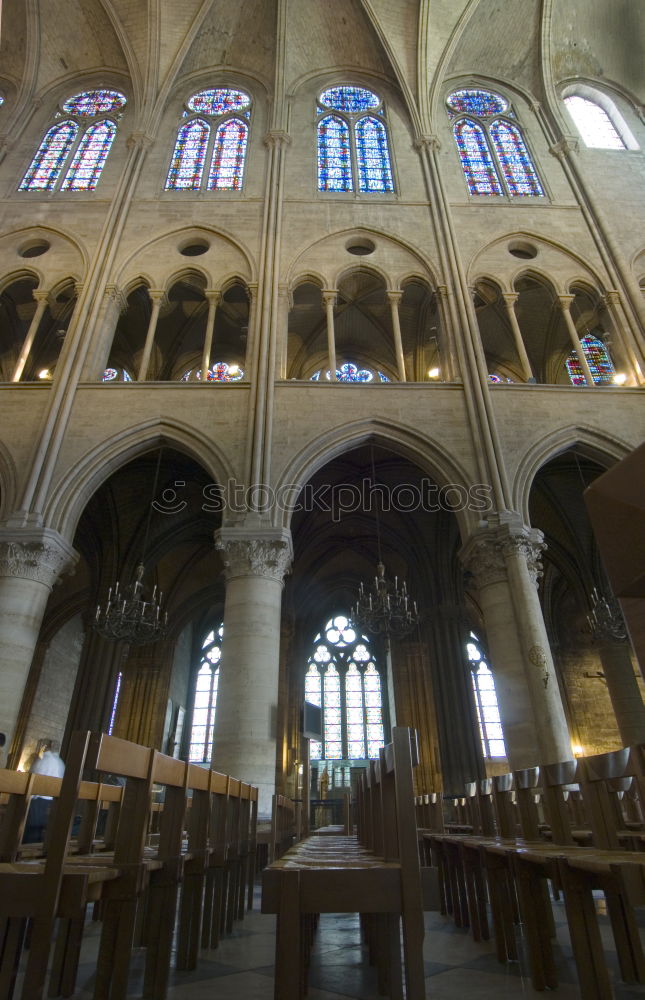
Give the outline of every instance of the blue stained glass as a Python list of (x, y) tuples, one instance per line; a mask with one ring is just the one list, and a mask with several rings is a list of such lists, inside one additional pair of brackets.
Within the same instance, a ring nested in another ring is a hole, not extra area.
[(208, 190), (241, 190), (243, 173), (248, 134), (248, 126), (242, 120), (233, 118), (226, 121), (219, 126), (216, 133), (208, 183)]
[[(607, 349), (602, 341), (589, 333), (581, 339), (581, 344), (595, 384), (612, 384), (615, 370)], [(586, 385), (586, 378), (576, 352), (572, 351), (565, 363), (570, 380), (574, 385)]]
[(126, 104), (126, 97), (121, 93), (113, 90), (103, 89), (97, 89), (80, 93), (70, 98), (64, 103), (63, 108), (66, 112), (79, 116), (90, 117), (110, 112), (122, 107)]
[(104, 382), (115, 381), (131, 382), (132, 378), (125, 369), (118, 369), (111, 367), (104, 370), (101, 380)]
[(203, 90), (193, 95), (187, 102), (187, 106), (190, 110), (201, 114), (214, 115), (220, 115), (229, 112), (240, 111), (250, 106), (250, 98), (245, 92), (224, 88), (214, 88)]
[(84, 191), (91, 191), (95, 189), (116, 134), (116, 124), (107, 119), (89, 127), (85, 133), (75, 153), (68, 171), (61, 186), (61, 190)]
[(329, 191), (344, 192), (353, 190), (349, 134), (348, 124), (336, 116), (328, 116), (320, 121), (318, 127), (318, 186), (320, 191)]
[(208, 140), (210, 132), (210, 126), (204, 121), (200, 119), (193, 119), (179, 129), (175, 146), (165, 186), (166, 190), (195, 190), (200, 188)]
[(349, 86), (341, 86), (328, 89), (321, 94), (319, 100), (322, 105), (337, 110), (352, 113), (377, 108), (381, 102), (378, 96), (364, 88)]
[(355, 127), (359, 181), (359, 188), (361, 192), (388, 192), (393, 190), (392, 174), (385, 125), (375, 117), (360, 118)]
[(486, 90), (476, 89), (463, 89), (451, 93), (447, 99), (448, 108), (456, 112), (467, 113), (482, 117), (486, 117), (505, 112), (508, 108), (508, 102), (501, 96)]
[(490, 134), (502, 167), (503, 173), (511, 196), (543, 196), (544, 194), (522, 136), (517, 127), (504, 121), (495, 121), (490, 128)]
[(391, 381), (390, 378), (380, 371), (377, 372), (377, 373), (381, 382), (389, 383)]
[(455, 124), (453, 129), (463, 169), (471, 194), (484, 195), (502, 195), (503, 191), (494, 165), (483, 129), (478, 125), (466, 119), (462, 119)]
[(46, 133), (36, 154), (20, 185), (20, 190), (40, 190), (51, 191), (55, 185), (78, 131), (78, 126), (71, 120), (51, 127)]

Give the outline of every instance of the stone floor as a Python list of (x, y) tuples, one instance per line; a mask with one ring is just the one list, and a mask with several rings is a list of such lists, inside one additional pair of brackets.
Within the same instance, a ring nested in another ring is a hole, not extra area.
[[(429, 1000), (506, 1000), (540, 996), (530, 987), (525, 960), (504, 966), (497, 963), (492, 942), (475, 944), (468, 931), (456, 929), (451, 920), (436, 913), (426, 914), (426, 937), (424, 950), (427, 980), (426, 992)], [(259, 914), (259, 886), (253, 910), (228, 938), (224, 938), (216, 951), (202, 953), (198, 968), (194, 972), (173, 973), (169, 1000), (274, 1000), (273, 968), (275, 917)], [(324, 915), (320, 921), (310, 975), (309, 1000), (345, 1000), (349, 998), (379, 1000), (374, 971), (365, 963), (365, 954), (360, 944), (358, 917), (353, 915)], [(557, 1000), (579, 1000), (580, 995), (562, 904), (555, 903), (558, 938), (556, 949), (560, 984), (554, 994)], [(93, 994), (93, 962), (98, 944), (98, 924), (88, 928), (79, 974), (79, 990), (75, 995), (76, 1000), (88, 1000)], [(614, 979), (617, 975), (611, 934), (604, 915), (604, 899), (598, 898), (597, 907), (601, 915), (602, 933)], [(130, 996), (141, 996), (143, 952), (137, 952), (133, 961)], [(645, 986), (627, 986), (615, 981), (615, 1000), (632, 1000), (645, 997)]]

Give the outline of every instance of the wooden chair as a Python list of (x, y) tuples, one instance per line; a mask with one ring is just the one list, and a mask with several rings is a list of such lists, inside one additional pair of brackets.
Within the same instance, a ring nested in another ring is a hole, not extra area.
[[(276, 968), (275, 1000), (301, 1000), (305, 986), (305, 972), (311, 924), (306, 915), (327, 912), (358, 912), (378, 916), (381, 963), (381, 986), (387, 985), (392, 997), (402, 997), (399, 919), (402, 923), (406, 992), (407, 1000), (422, 1000), (425, 996), (422, 949), (423, 935), (423, 902), (414, 811), (412, 769), (416, 746), (414, 731), (395, 726), (392, 744), (382, 752), (378, 769), (372, 766), (357, 802), (358, 837), (311, 836), (294, 847), (263, 872), (262, 911), (277, 914)], [(376, 854), (377, 844), (382, 853)]]

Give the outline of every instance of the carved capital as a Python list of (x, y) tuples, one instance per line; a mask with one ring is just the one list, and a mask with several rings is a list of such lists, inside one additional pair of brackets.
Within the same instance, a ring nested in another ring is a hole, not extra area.
[(447, 285), (436, 285), (436, 291), (440, 298), (444, 300), (448, 298), (449, 293)]
[(264, 137), (264, 143), (268, 148), (277, 149), (290, 145), (292, 140), (290, 134), (284, 130), (276, 129), (267, 132)]
[(621, 297), (619, 291), (612, 289), (607, 289), (604, 294), (604, 298), (607, 305), (611, 307), (619, 307), (621, 304)]
[(204, 291), (204, 295), (209, 304), (219, 305), (221, 301), (222, 297), (222, 292), (219, 290), (208, 289)]
[(489, 585), (503, 582), (507, 580), (507, 573), (506, 562), (500, 544), (493, 535), (471, 538), (462, 551), (461, 558), (466, 569), (473, 577), (475, 585), (478, 590)]
[(261, 529), (251, 534), (246, 529), (224, 528), (215, 533), (215, 548), (221, 552), (227, 582), (238, 577), (261, 577), (274, 580), (281, 583), (291, 564), (293, 552), (290, 533), (279, 529)]
[(278, 290), (279, 296), (287, 306), (290, 311), (293, 307), (294, 303), (293, 296), (293, 292), (289, 285), (284, 283), (279, 283)]
[(144, 132), (136, 131), (129, 135), (126, 141), (127, 148), (131, 150), (138, 150), (143, 151), (148, 149), (154, 141), (154, 137)]
[(542, 553), (546, 548), (541, 532), (534, 530), (524, 534), (510, 534), (500, 542), (504, 556), (519, 556), (525, 559), (529, 574), (535, 585), (542, 574), (542, 566), (541, 559)]
[(512, 310), (520, 294), (516, 292), (502, 292), (501, 294), (504, 301), (508, 309)]
[(399, 290), (392, 290), (386, 292), (387, 297), (390, 304), (398, 307), (402, 297), (403, 292)]
[(525, 561), (530, 578), (535, 585), (542, 572), (541, 555), (546, 547), (540, 530), (529, 528), (522, 524), (518, 516), (512, 516), (507, 519), (492, 516), (487, 527), (481, 528), (469, 539), (461, 550), (460, 557), (467, 571), (472, 574), (477, 588), (483, 587), (508, 580), (508, 560), (519, 557)]
[(32, 296), (36, 303), (43, 303), (47, 304), (50, 294), (49, 290), (41, 289), (33, 289), (32, 292)]
[(62, 575), (72, 570), (78, 559), (78, 555), (65, 539), (56, 532), (48, 529), (26, 532), (19, 534), (5, 529), (0, 531), (0, 577), (10, 577), (37, 582), (51, 589)]
[(569, 311), (572, 303), (573, 303), (575, 296), (571, 294), (561, 294), (557, 296), (557, 297), (561, 307), (564, 311)]
[(108, 283), (105, 287), (104, 294), (106, 298), (118, 308), (120, 314), (123, 314), (127, 308), (127, 299), (122, 290), (115, 283)]
[(564, 136), (559, 141), (549, 148), (549, 152), (561, 161), (563, 161), (570, 156), (572, 152), (577, 152), (579, 148), (579, 144), (577, 139), (571, 136)]
[(437, 135), (433, 134), (425, 134), (415, 137), (414, 144), (415, 148), (419, 150), (438, 151), (441, 147), (441, 142)]
[(337, 291), (333, 289), (323, 289), (321, 292), (322, 300), (324, 305), (327, 306), (330, 304), (335, 307), (337, 299)]

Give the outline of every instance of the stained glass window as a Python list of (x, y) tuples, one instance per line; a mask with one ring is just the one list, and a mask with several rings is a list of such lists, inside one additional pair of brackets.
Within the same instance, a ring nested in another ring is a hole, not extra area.
[(197, 675), (189, 751), (189, 761), (197, 763), (210, 763), (212, 752), (219, 674), (219, 665), (221, 657), (221, 644), (223, 633), (223, 625), (212, 631), (206, 637), (202, 646), (199, 668)]
[(80, 93), (67, 100), (62, 106), (65, 112), (82, 117), (94, 117), (100, 114), (109, 113), (126, 105), (126, 97), (118, 91), (99, 89)]
[(448, 115), (454, 120), (453, 131), (470, 195), (542, 197), (544, 192), (520, 129), (507, 119), (515, 117), (508, 101), (500, 95), (484, 90), (457, 90), (447, 97)]
[[(328, 89), (319, 96), (318, 115), (324, 114), (318, 124), (318, 186), (321, 191), (349, 192), (356, 189), (362, 193), (386, 193), (394, 190), (387, 134), (380, 97), (365, 88), (342, 86)], [(343, 114), (326, 114), (327, 108)], [(366, 110), (375, 113), (365, 115)]]
[(112, 735), (116, 717), (119, 700), (123, 674), (120, 671), (117, 675), (109, 722), (107, 731), (108, 735)]
[(508, 102), (500, 95), (481, 89), (464, 89), (453, 92), (447, 99), (448, 106), (452, 111), (470, 114), (479, 117), (487, 117), (506, 112), (508, 108)]
[(241, 189), (248, 134), (248, 127), (243, 121), (233, 118), (220, 125), (216, 133), (208, 185), (208, 190), (237, 190)]
[(501, 119), (493, 123), (490, 128), (490, 134), (501, 165), (504, 178), (511, 196), (543, 196), (543, 191), (522, 137), (517, 127)]
[(483, 753), (486, 758), (506, 758), (506, 752), (493, 676), (490, 670), (477, 636), (471, 631), (469, 640), (466, 645), (466, 651), (470, 663), (474, 697)]
[(453, 129), (463, 169), (471, 194), (501, 195), (503, 192), (489, 148), (483, 128), (479, 125), (467, 119), (462, 119), (455, 124)]
[(212, 116), (217, 116), (250, 108), (250, 99), (248, 95), (240, 91), (223, 88), (216, 88), (203, 90), (193, 95), (187, 102), (187, 106), (191, 111)]
[(318, 126), (318, 168), (319, 190), (324, 191), (351, 191), (353, 187), (349, 133), (349, 128), (346, 122), (335, 116), (330, 116), (321, 120)]
[(53, 190), (76, 137), (78, 130), (78, 125), (70, 120), (51, 127), (46, 133), (36, 154), (20, 185), (20, 190), (34, 190), (49, 191)]
[(200, 189), (210, 128), (206, 122), (200, 119), (193, 119), (180, 128), (178, 134), (165, 186), (167, 190), (193, 190)]
[(91, 191), (95, 189), (116, 134), (116, 124), (109, 120), (104, 120), (88, 128), (78, 146), (64, 180), (61, 186), (61, 190), (74, 190)]
[[(201, 117), (192, 117), (180, 127), (165, 185), (166, 190), (199, 190), (205, 186), (207, 190), (241, 190), (248, 139), (251, 99), (245, 92), (227, 88), (213, 88), (200, 91), (189, 98), (184, 114), (197, 113)], [(204, 175), (204, 165), (211, 163), (205, 179)]]
[(622, 149), (626, 148), (624, 142), (604, 109), (599, 105), (588, 99), (576, 95), (564, 98), (564, 102), (580, 133), (586, 146), (591, 148)]
[(383, 123), (376, 118), (370, 116), (362, 118), (357, 122), (355, 127), (356, 135), (357, 159), (360, 191), (365, 192), (377, 191), (384, 192), (393, 190), (392, 174), (389, 155), (386, 132)]
[(369, 646), (369, 640), (358, 632), (346, 616), (338, 615), (328, 621), (324, 629), (316, 636), (305, 679), (305, 696), (307, 700), (323, 708), (323, 742), (313, 741), (309, 744), (311, 760), (363, 760), (369, 757), (376, 757), (384, 742), (381, 679)]
[[(615, 370), (610, 355), (602, 340), (591, 334), (581, 337), (581, 345), (595, 384), (611, 384), (614, 378)], [(574, 350), (568, 357), (565, 362), (570, 381), (574, 385), (586, 385), (586, 379), (577, 354)]]
[(116, 381), (131, 382), (132, 378), (125, 369), (118, 369), (113, 367), (109, 367), (104, 370), (101, 381), (106, 382)]
[(319, 100), (322, 106), (345, 112), (360, 112), (379, 107), (381, 102), (379, 97), (370, 91), (364, 88), (349, 86), (341, 86), (328, 89), (321, 94)]
[[(352, 362), (348, 362), (341, 365), (336, 371), (336, 378), (338, 382), (364, 383), (374, 381), (374, 372), (366, 368), (360, 368)], [(389, 382), (390, 380), (386, 375), (379, 371), (377, 373), (378, 377), (381, 382)], [(318, 371), (311, 376), (309, 380), (320, 381), (322, 372)], [(331, 372), (329, 369), (325, 374), (325, 379), (331, 382)]]
[[(228, 382), (239, 381), (244, 378), (244, 372), (238, 365), (221, 362), (217, 362), (208, 370), (206, 381), (211, 382)], [(185, 382), (196, 380), (201, 382), (202, 374), (201, 369), (192, 369), (184, 373), (181, 380)]]

